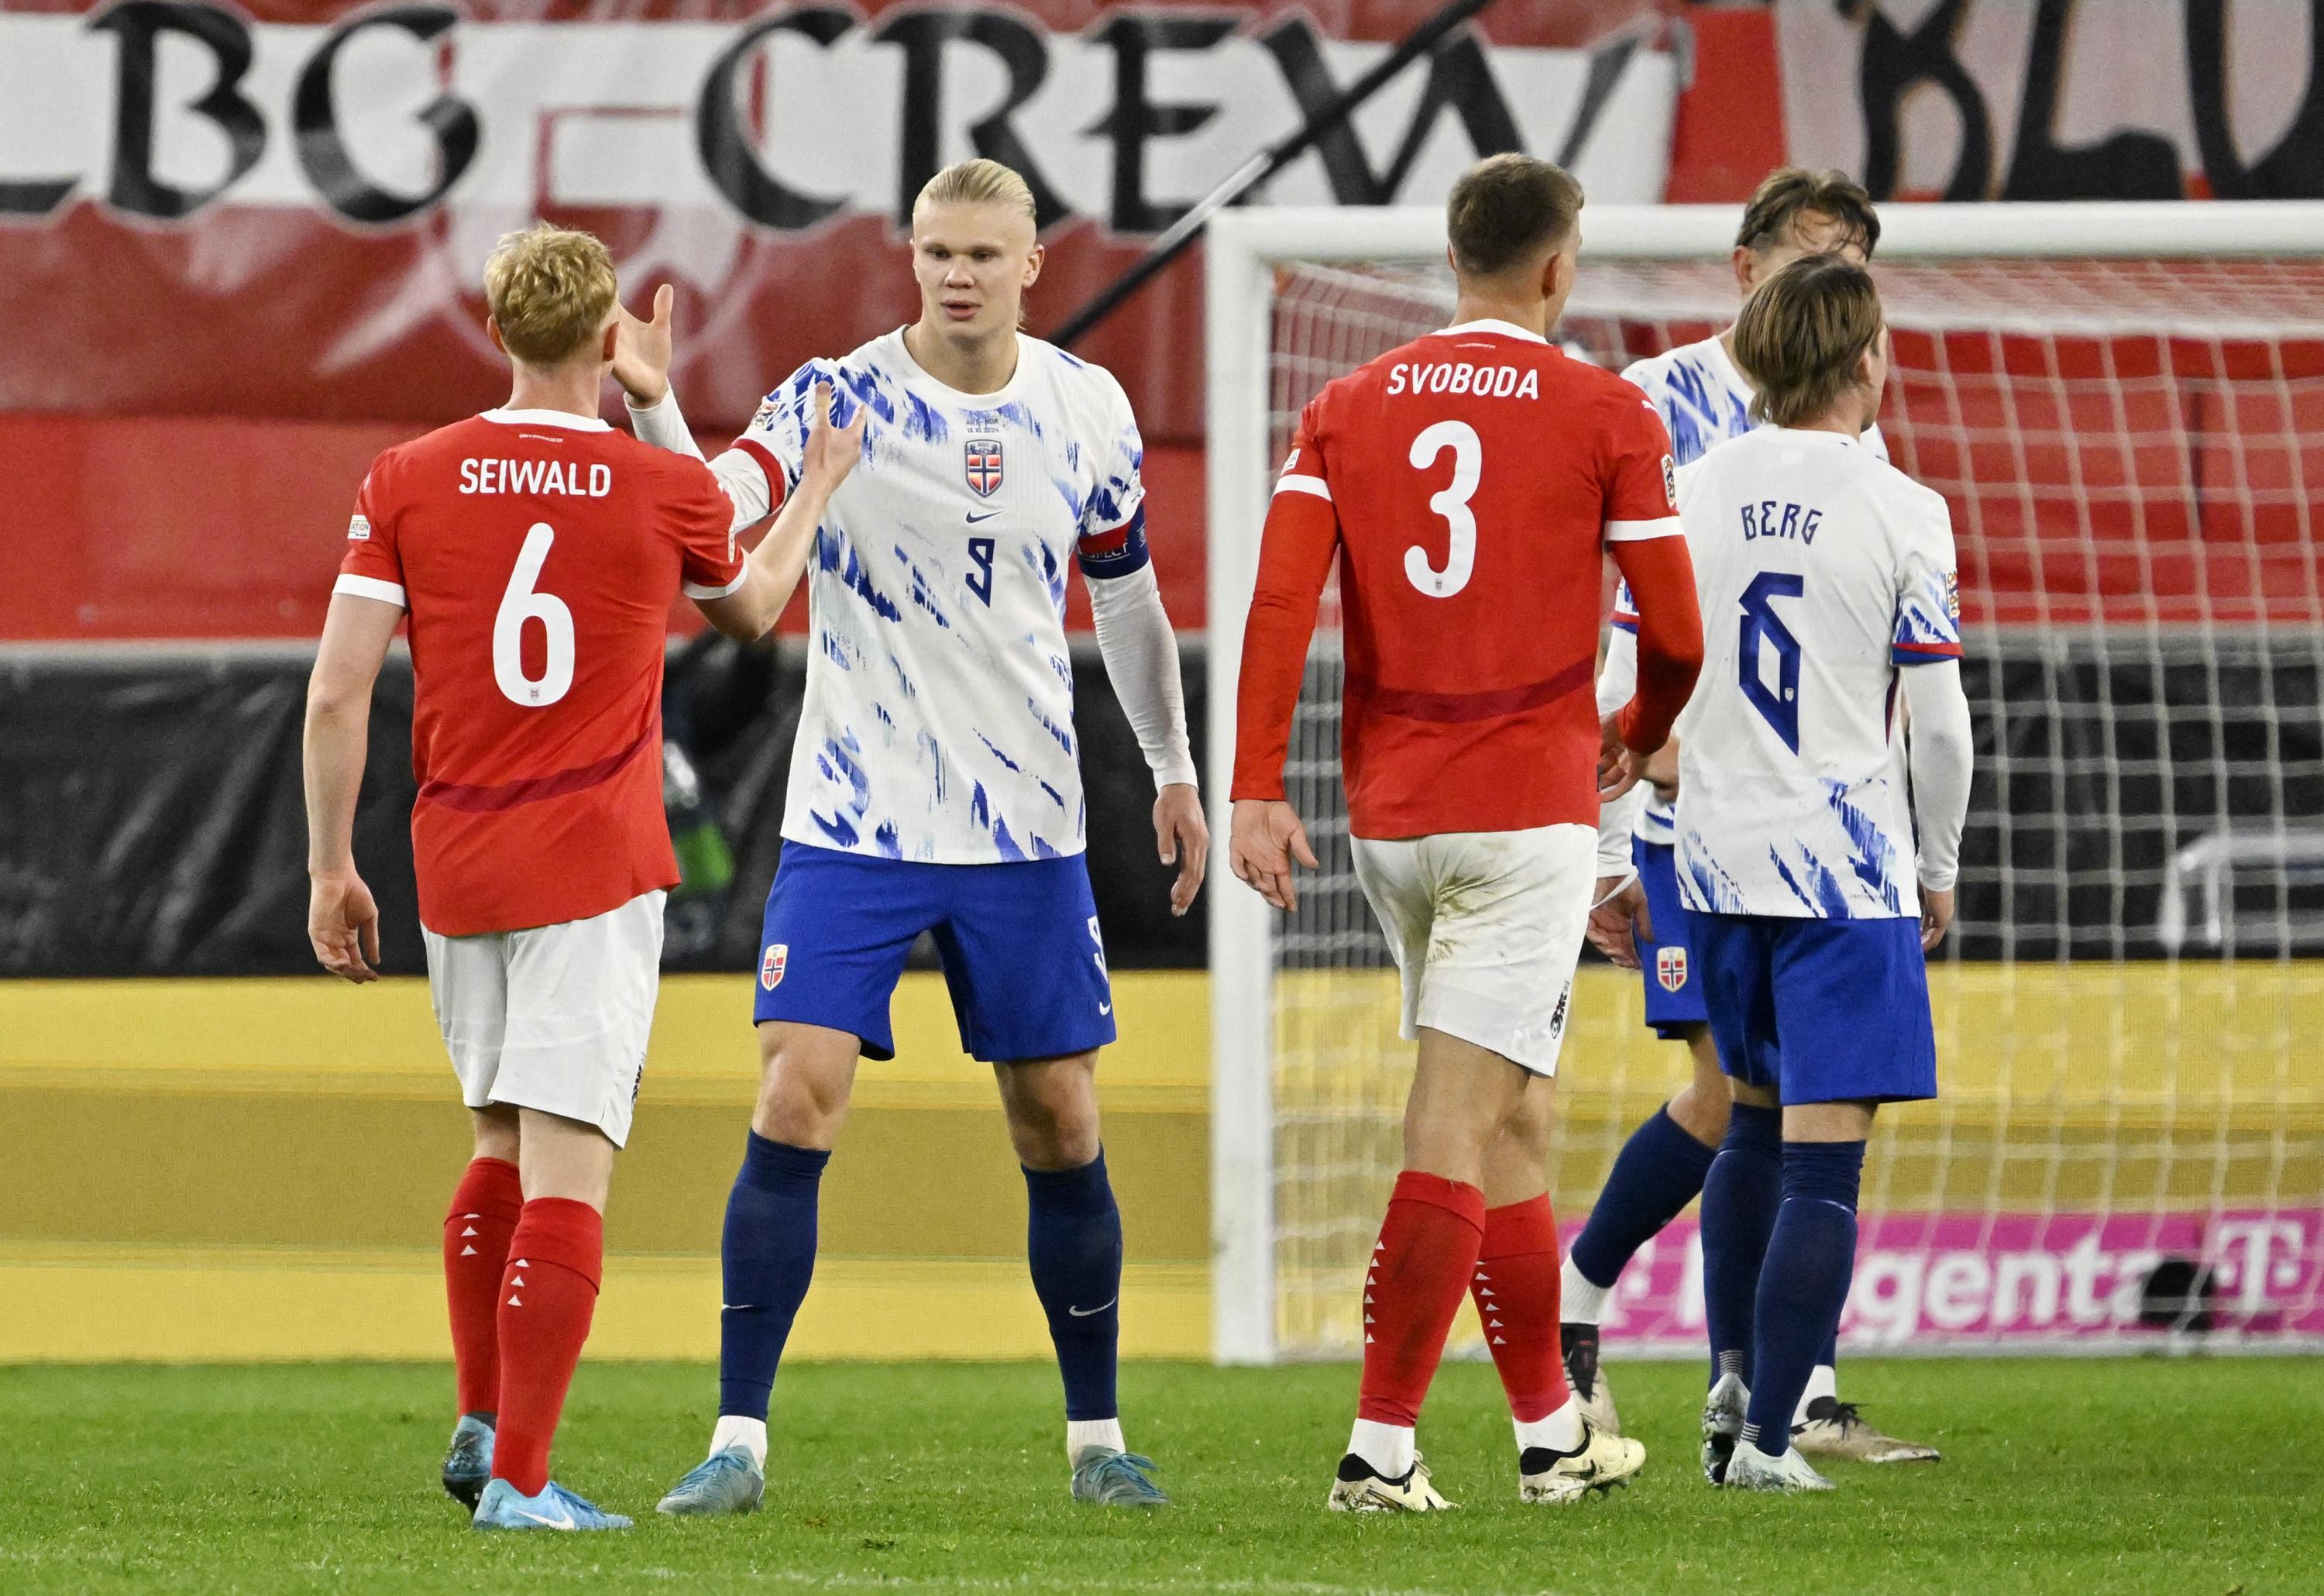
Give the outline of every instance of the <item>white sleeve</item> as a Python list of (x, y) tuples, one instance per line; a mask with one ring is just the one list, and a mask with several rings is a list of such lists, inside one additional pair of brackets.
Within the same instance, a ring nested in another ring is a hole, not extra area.
[(1904, 693), (1909, 715), (1908, 761), (1918, 843), (1920, 882), (1932, 890), (1950, 890), (1957, 879), (1960, 845), (1967, 815), (1973, 766), (1973, 727), (1957, 660), (1924, 663), (1903, 671)]
[(1087, 581), (1099, 649), (1110, 678), (1158, 788), (1175, 784), (1198, 784), (1189, 743), (1176, 642), (1150, 564), (1126, 576)]
[[(709, 464), (714, 476), (733, 504), (732, 530), (738, 530), (761, 520), (773, 508), (771, 492), (763, 468), (749, 453), (738, 448), (727, 450)], [(624, 398), (634, 435), (642, 442), (700, 459), (705, 458), (679, 410), (672, 387), (656, 405), (641, 409)]]

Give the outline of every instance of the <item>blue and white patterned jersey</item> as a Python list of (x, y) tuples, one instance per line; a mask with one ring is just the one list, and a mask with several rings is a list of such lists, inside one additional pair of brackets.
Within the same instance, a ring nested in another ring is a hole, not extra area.
[[(1720, 335), (1633, 362), (1621, 374), (1646, 392), (1671, 436), (1675, 464), (1684, 468), (1713, 447), (1757, 429), (1748, 411), (1757, 391), (1735, 364)], [(1635, 835), (1650, 843), (1671, 846), (1676, 842), (1672, 806), (1657, 793), (1650, 791), (1638, 813)], [(1637, 625), (1634, 604), (1626, 583), (1618, 588), (1614, 625), (1635, 635)], [(1864, 435), (1863, 442), (1880, 461), (1889, 457), (1877, 424)]]
[(1918, 916), (1916, 859), (1898, 697), (1898, 669), (1960, 658), (1954, 547), (1946, 502), (1848, 438), (1831, 432), (1766, 429), (1725, 444), (1679, 474), (1678, 499), (1703, 614), (1705, 666), (1675, 733), (1680, 743), (1677, 875), (1690, 910), (1787, 918), (1866, 918)]
[(838, 362), (810, 362), (770, 394), (737, 445), (761, 463), (779, 502), (798, 481), (817, 381), (832, 382), (834, 424), (845, 425), (860, 404), (872, 414), (862, 459), (831, 500), (808, 567), (812, 648), (781, 835), (828, 849), (938, 863), (985, 863), (1076, 854), (1084, 849), (1084, 816), (1064, 619), (1068, 565), (1076, 558), (1093, 581), (1129, 575), (1146, 567), (1140, 438), (1125, 393), (1110, 373), (1021, 334), (1016, 373), (1001, 391), (969, 395), (940, 383), (912, 360), (900, 330), (869, 342)]

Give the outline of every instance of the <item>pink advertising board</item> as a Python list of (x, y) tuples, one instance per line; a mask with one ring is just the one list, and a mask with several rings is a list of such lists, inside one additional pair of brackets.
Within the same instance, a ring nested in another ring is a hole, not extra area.
[[(2161, 1341), (2161, 1332), (2140, 1320), (2143, 1287), (2157, 1263), (2175, 1258), (2212, 1271), (2211, 1329), (2248, 1342), (2324, 1340), (2324, 1208), (2198, 1213), (1894, 1213), (1867, 1218), (1860, 1231), (1854, 1283), (1840, 1328), (1844, 1342), (1864, 1352), (1887, 1347), (2058, 1347), (2061, 1342)], [(1694, 1352), (1703, 1344), (1700, 1231), (1692, 1215), (1674, 1222), (1626, 1268), (1603, 1322), (1609, 1350)]]

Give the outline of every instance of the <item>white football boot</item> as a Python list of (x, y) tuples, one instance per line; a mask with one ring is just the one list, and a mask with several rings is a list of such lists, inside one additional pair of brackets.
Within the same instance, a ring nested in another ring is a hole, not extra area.
[(1831, 1481), (1815, 1471), (1794, 1446), (1778, 1457), (1769, 1457), (1755, 1444), (1738, 1445), (1725, 1469), (1723, 1485), (1728, 1489), (1775, 1492), (1827, 1491), (1835, 1489)]
[(1562, 1504), (1580, 1501), (1591, 1494), (1607, 1492), (1615, 1485), (1624, 1485), (1640, 1471), (1646, 1459), (1646, 1448), (1637, 1441), (1600, 1431), (1584, 1418), (1581, 1444), (1570, 1453), (1557, 1453), (1545, 1448), (1526, 1448), (1520, 1456), (1520, 1500), (1529, 1504)]
[(1941, 1453), (1934, 1446), (1905, 1441), (1886, 1435), (1862, 1418), (1857, 1405), (1829, 1397), (1818, 1397), (1808, 1404), (1806, 1421), (1792, 1427), (1792, 1444), (1803, 1455), (1812, 1459), (1851, 1461), (1870, 1463), (1940, 1462)]
[(1344, 1455), (1327, 1499), (1327, 1508), (1334, 1512), (1443, 1512), (1458, 1505), (1444, 1499), (1431, 1485), (1429, 1469), (1416, 1453), (1413, 1467), (1401, 1477), (1391, 1479), (1381, 1475), (1356, 1453)]
[(1702, 1415), (1702, 1462), (1706, 1480), (1714, 1486), (1723, 1484), (1729, 1459), (1733, 1456), (1741, 1435), (1748, 1403), (1748, 1391), (1738, 1374), (1723, 1373), (1709, 1390)]

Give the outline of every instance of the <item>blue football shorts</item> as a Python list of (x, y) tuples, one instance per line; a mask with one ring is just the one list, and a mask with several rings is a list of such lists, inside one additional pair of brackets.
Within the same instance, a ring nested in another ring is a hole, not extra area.
[(1921, 1100), (1936, 1096), (1936, 1057), (1925, 965), (1917, 918), (1892, 918), (1848, 920), (1696, 913), (1690, 918), (1692, 952), (1721, 1066), (1728, 1075), (1753, 1084), (1775, 1087), (1785, 1104), (1860, 1100), (1885, 1102)]
[(1654, 936), (1636, 936), (1645, 990), (1645, 1018), (1648, 1026), (1665, 1040), (1683, 1040), (1690, 1030), (1709, 1021), (1692, 953), (1690, 927), (1692, 916), (1681, 897), (1676, 875), (1674, 846), (1632, 838), (1632, 859), (1646, 898)]
[(853, 1033), (872, 1059), (895, 1056), (889, 1005), (914, 941), (931, 932), (940, 955), (964, 1048), (979, 1060), (1001, 1064), (1084, 1053), (1117, 1038), (1103, 946), (1084, 856), (984, 864), (933, 864), (867, 856), (786, 840), (766, 906), (753, 1019), (806, 1023)]

